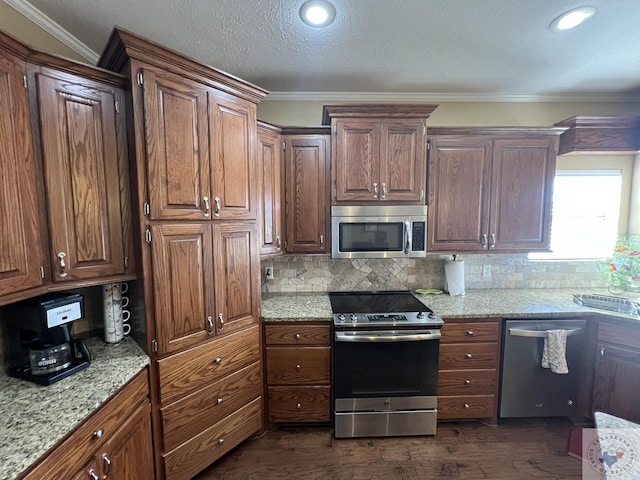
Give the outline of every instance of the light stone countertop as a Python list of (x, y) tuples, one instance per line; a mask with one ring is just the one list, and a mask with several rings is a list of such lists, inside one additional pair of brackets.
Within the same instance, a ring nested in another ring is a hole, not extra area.
[[(422, 302), (445, 320), (449, 318), (499, 317), (508, 318), (543, 318), (570, 316), (575, 316), (586, 313), (612, 316), (631, 320), (640, 321), (638, 317), (580, 306), (574, 302), (573, 294), (608, 294), (607, 290), (571, 289), (481, 289), (479, 290), (468, 290), (464, 296), (451, 296), (447, 294), (435, 295), (416, 295)], [(262, 300), (262, 317), (266, 321), (332, 320), (332, 313), (328, 295), (324, 293), (313, 294), (309, 293), (297, 294), (291, 293), (275, 294), (277, 293), (265, 294)]]
[(10, 377), (4, 372), (0, 374), (0, 479), (13, 479), (42, 456), (50, 448), (88, 417), (123, 386), (149, 364), (149, 358), (134, 340), (126, 337), (124, 341), (114, 345), (108, 344), (97, 338), (87, 338), (87, 344), (93, 359), (89, 367), (49, 386), (40, 386), (30, 382)]

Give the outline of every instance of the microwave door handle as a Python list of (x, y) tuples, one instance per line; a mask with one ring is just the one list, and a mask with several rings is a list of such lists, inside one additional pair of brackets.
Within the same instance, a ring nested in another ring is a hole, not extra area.
[(405, 221), (405, 255), (409, 255), (411, 249), (412, 239), (411, 224), (409, 220)]

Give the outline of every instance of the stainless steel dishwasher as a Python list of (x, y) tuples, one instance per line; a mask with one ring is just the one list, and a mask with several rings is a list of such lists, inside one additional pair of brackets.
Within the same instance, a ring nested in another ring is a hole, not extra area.
[[(584, 319), (522, 320), (505, 320), (500, 395), (500, 418), (520, 417), (573, 416), (576, 408), (581, 367), (581, 359), (586, 332)], [(565, 329), (567, 333), (566, 356), (569, 373), (557, 374), (541, 366), (542, 353), (547, 330)]]

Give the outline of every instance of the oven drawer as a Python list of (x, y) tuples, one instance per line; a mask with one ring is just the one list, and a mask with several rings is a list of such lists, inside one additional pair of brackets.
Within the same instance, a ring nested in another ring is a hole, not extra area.
[(459, 419), (482, 418), (494, 417), (496, 408), (494, 395), (463, 395), (459, 396), (438, 396), (438, 420)]
[(265, 345), (269, 346), (274, 345), (295, 345), (318, 346), (330, 346), (330, 333), (331, 329), (330, 325), (304, 325), (297, 324), (293, 325), (265, 325)]
[(268, 386), (269, 413), (269, 421), (274, 422), (330, 422), (330, 396), (331, 390), (330, 386), (309, 386), (303, 387), (275, 386)]
[(440, 345), (439, 370), (455, 369), (478, 368), (496, 368), (498, 355), (498, 343), (470, 343), (468, 344), (444, 344)]
[(438, 385), (438, 392), (440, 396), (455, 395), (469, 395), (494, 394), (497, 383), (497, 371), (494, 369), (471, 369), (467, 370), (442, 370), (439, 372)]
[(478, 321), (476, 322), (463, 322), (459, 323), (451, 322), (452, 323), (445, 322), (441, 332), (441, 343), (483, 342), (497, 342), (499, 338), (499, 321), (488, 322)]
[(288, 385), (301, 384), (330, 385), (330, 373), (331, 351), (330, 347), (301, 347), (297, 348), (287, 347), (266, 347), (266, 375), (268, 384)]

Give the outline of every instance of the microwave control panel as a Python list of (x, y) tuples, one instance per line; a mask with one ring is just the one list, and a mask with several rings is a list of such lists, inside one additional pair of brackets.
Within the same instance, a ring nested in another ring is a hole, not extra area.
[(412, 251), (425, 251), (425, 222), (412, 222), (412, 239), (413, 237)]

